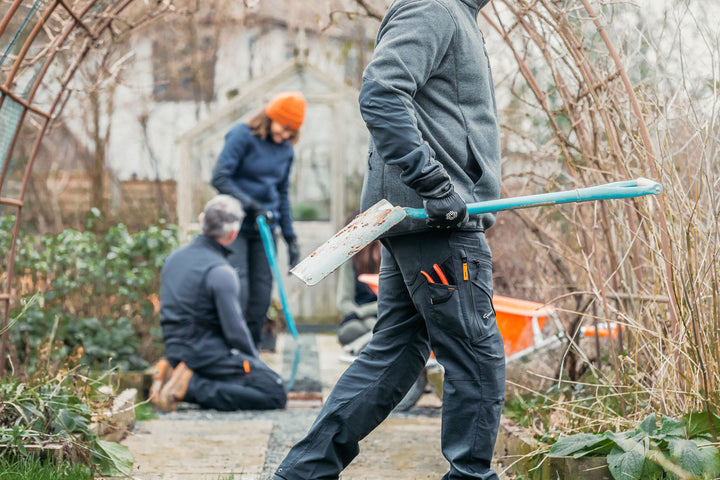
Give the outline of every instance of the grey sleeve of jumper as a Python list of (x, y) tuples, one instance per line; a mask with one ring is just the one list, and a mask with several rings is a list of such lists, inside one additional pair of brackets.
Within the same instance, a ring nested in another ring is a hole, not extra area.
[(212, 268), (207, 275), (207, 286), (213, 294), (224, 337), (230, 347), (235, 348), (248, 355), (259, 357), (242, 312), (239, 302), (239, 281), (236, 273), (228, 264)]
[(402, 169), (401, 180), (421, 195), (435, 196), (437, 192), (448, 188), (450, 180), (442, 165), (434, 160), (435, 155), (418, 128), (413, 97), (433, 73), (445, 55), (456, 28), (454, 20), (443, 6), (436, 2), (409, 2), (384, 19), (379, 30), (373, 59), (365, 70), (359, 99), (361, 113), (373, 138), (375, 146), (386, 163), (397, 165)]

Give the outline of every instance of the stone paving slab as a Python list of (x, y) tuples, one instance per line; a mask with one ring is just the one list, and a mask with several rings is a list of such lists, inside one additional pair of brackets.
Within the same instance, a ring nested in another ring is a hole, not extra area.
[(238, 479), (255, 478), (262, 473), (268, 442), (273, 425), (272, 421), (262, 419), (237, 421), (217, 419), (201, 419), (187, 420), (179, 419), (183, 411), (139, 424), (129, 436), (122, 442), (131, 452), (136, 460), (132, 478), (140, 480), (166, 480), (192, 478), (215, 480), (233, 475)]
[(440, 452), (440, 418), (420, 417), (412, 418), (389, 418), (359, 444), (361, 453), (343, 473), (342, 480), (407, 479), (439, 479), (447, 472), (449, 465)]

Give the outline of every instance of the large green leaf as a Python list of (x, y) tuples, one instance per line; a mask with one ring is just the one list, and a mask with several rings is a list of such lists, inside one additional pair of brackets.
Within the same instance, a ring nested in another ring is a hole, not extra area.
[(708, 414), (707, 410), (701, 412), (694, 412), (684, 415), (682, 420), (685, 425), (687, 425), (687, 438), (691, 438), (697, 436), (711, 434), (713, 431), (720, 435), (720, 417), (714, 413)]
[(637, 433), (634, 431), (616, 432), (606, 431), (601, 434), (615, 445), (616, 445), (627, 450), (634, 448), (636, 442), (640, 441), (648, 436), (644, 432)]
[(134, 460), (129, 450), (125, 447), (117, 443), (98, 439), (96, 445), (94, 455), (100, 466), (101, 473), (106, 476), (127, 476), (131, 474)]
[(622, 447), (618, 446), (611, 451), (607, 457), (608, 466), (612, 475), (615, 480), (651, 480), (659, 478), (662, 474), (662, 469), (656, 464), (647, 458), (647, 454), (650, 446), (650, 440), (647, 436), (640, 441), (635, 441), (631, 439), (624, 439), (624, 444)]
[(630, 449), (628, 452), (619, 447), (613, 449), (610, 453), (607, 458), (609, 468), (614, 479), (621, 480), (640, 479), (645, 461), (646, 461), (643, 449), (641, 444), (637, 444), (637, 448)]
[[(720, 454), (716, 446), (685, 439), (676, 438), (668, 440), (670, 457), (670, 460), (687, 472), (708, 479), (716, 479), (720, 473)], [(671, 478), (677, 478), (672, 475)]]
[(701, 456), (703, 463), (702, 472), (703, 478), (712, 479), (720, 478), (720, 451), (716, 445), (708, 444), (703, 441), (693, 440), (698, 446), (700, 448)]
[(595, 456), (602, 456), (607, 454), (613, 447), (613, 442), (601, 435), (580, 433), (561, 438), (549, 449), (548, 456), (553, 457), (573, 456), (578, 457), (587, 456), (590, 452)]
[(685, 438), (687, 434), (686, 424), (682, 421), (662, 414), (661, 421), (660, 429), (659, 431), (660, 437), (669, 436), (681, 438)]
[(53, 426), (54, 433), (73, 433), (76, 429), (77, 425), (76, 425), (74, 417), (68, 409), (64, 408), (57, 412), (56, 420), (52, 422)]
[(657, 419), (655, 413), (650, 413), (652, 414), (647, 415), (637, 428), (635, 432), (643, 432), (649, 435), (654, 435), (657, 431)]

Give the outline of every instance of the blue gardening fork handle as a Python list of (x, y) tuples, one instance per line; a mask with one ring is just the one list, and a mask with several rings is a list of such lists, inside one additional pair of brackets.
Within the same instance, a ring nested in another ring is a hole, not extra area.
[(264, 216), (258, 216), (256, 219), (270, 267), (277, 284), (283, 310), (289, 330), (293, 337), (298, 338), (298, 332), (288, 304), (287, 297), (279, 268), (275, 251), (275, 247), (272, 234)]
[[(661, 193), (663, 189), (662, 184), (643, 178), (633, 180), (623, 181), (573, 190), (507, 198), (469, 204), (467, 205), (469, 215), (475, 214), (522, 208), (568, 203), (576, 203), (588, 201), (635, 197)], [(408, 217), (424, 219), (428, 216), (424, 209), (404, 207), (404, 209)]]
[(300, 358), (301, 345), (299, 339), (299, 334), (289, 307), (287, 296), (285, 291), (281, 273), (278, 265), (272, 233), (268, 225), (265, 217), (261, 215), (256, 218), (262, 241), (271, 270), (274, 278), (277, 284), (279, 294), (288, 329), (291, 334), (296, 341), (296, 347), (290, 374), (286, 384), (286, 390), (291, 391), (294, 385), (294, 381), (298, 370)]

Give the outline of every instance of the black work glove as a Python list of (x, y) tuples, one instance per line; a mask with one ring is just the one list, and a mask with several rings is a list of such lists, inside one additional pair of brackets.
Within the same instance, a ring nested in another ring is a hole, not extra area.
[(427, 217), (425, 221), (429, 226), (437, 228), (459, 228), (466, 224), (468, 220), (467, 206), (461, 196), (457, 194), (451, 183), (447, 182), (441, 189), (435, 189), (432, 196), (423, 196), (423, 204), (427, 213)]
[(448, 175), (443, 169), (435, 168), (430, 173), (416, 180), (412, 187), (423, 199), (424, 207), (427, 213), (426, 224), (435, 228), (459, 228), (466, 224), (469, 218), (465, 201), (456, 193)]
[(467, 206), (461, 196), (457, 194), (447, 174), (442, 170), (436, 169), (424, 177), (417, 179), (412, 187), (422, 197), (427, 217), (424, 223), (435, 228), (459, 228), (466, 224), (468, 220)]
[(426, 224), (432, 227), (439, 228), (459, 228), (466, 224), (469, 218), (465, 201), (454, 190), (451, 185), (449, 192), (438, 198), (423, 198), (424, 206), (427, 213)]
[(296, 237), (285, 237), (288, 249), (288, 256), (289, 270), (295, 267), (298, 263), (300, 259), (300, 252), (297, 243)]
[(250, 217), (254, 220), (259, 216), (264, 216), (267, 222), (268, 223), (272, 223), (273, 215), (271, 211), (265, 209), (265, 207), (260, 203), (254, 200), (244, 205), (245, 214)]

